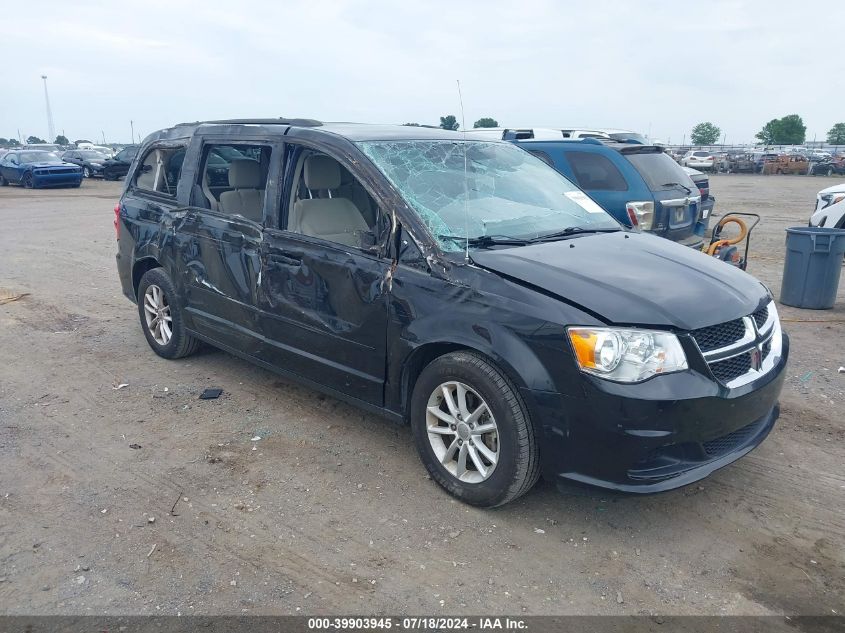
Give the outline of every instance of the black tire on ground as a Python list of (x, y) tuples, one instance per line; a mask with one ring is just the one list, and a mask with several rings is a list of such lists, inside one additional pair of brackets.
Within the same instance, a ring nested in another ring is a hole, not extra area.
[(22, 183), (23, 187), (32, 189), (34, 185), (32, 174), (27, 172), (22, 178)]
[[(181, 358), (194, 353), (200, 345), (200, 341), (188, 334), (184, 326), (182, 306), (178, 302), (175, 287), (163, 268), (155, 268), (146, 272), (140, 280), (137, 296), (138, 311), (142, 329), (149, 344), (155, 353), (164, 358), (171, 359)], [(170, 309), (172, 335), (167, 345), (162, 345), (155, 340), (147, 324), (144, 305), (146, 291), (150, 285), (158, 286), (163, 292), (166, 301)]]
[(0, 174), (0, 186), (6, 186), (8, 185), (8, 181)]
[[(433, 361), (421, 372), (414, 387), (411, 405), (411, 424), (417, 449), (423, 463), (434, 480), (452, 495), (469, 504), (484, 507), (493, 507), (505, 504), (528, 492), (539, 478), (539, 452), (534, 430), (527, 408), (515, 386), (508, 377), (487, 358), (477, 352), (461, 351), (441, 356)], [(478, 483), (464, 483), (447, 470), (436, 456), (428, 438), (426, 416), (429, 397), (439, 385), (450, 381), (462, 382), (475, 390), (486, 402), (498, 426), (499, 457), (496, 467), (487, 479)]]
[(828, 168), (826, 172), (826, 175), (829, 177), (833, 175), (833, 170), (832, 168)]

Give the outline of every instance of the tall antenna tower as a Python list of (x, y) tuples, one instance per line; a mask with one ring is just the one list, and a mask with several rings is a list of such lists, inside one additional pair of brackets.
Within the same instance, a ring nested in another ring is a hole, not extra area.
[(48, 132), (48, 137), (47, 142), (52, 143), (56, 138), (52, 114), (50, 104), (47, 86), (47, 75), (41, 75), (44, 85), (44, 90), (46, 109)]

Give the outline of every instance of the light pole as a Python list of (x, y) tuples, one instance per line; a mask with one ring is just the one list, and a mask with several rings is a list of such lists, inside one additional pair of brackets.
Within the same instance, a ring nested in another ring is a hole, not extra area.
[(47, 75), (42, 75), (41, 77), (43, 81), (47, 119), (48, 135), (47, 143), (52, 143), (55, 139), (55, 133), (53, 119), (49, 99), (47, 85)]
[(134, 130), (134, 121), (132, 120), (130, 120), (131, 132), (131, 143), (133, 144), (135, 143)]

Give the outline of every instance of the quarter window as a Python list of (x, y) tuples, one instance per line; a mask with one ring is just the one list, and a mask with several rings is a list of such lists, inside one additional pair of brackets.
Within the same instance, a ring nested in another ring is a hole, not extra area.
[(154, 147), (147, 153), (138, 169), (135, 179), (135, 186), (141, 190), (156, 192), (168, 196), (175, 197), (185, 155), (185, 147)]
[(585, 190), (624, 191), (628, 189), (627, 182), (616, 166), (607, 158), (598, 154), (585, 152), (567, 152), (566, 156), (571, 166), (577, 182), (580, 187)]

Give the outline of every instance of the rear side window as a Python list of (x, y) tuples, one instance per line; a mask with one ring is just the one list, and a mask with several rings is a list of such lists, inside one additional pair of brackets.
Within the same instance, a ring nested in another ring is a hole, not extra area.
[(607, 158), (599, 154), (587, 152), (567, 152), (566, 156), (572, 168), (576, 181), (581, 188), (587, 190), (625, 191), (629, 188), (624, 177), (615, 165)]
[(135, 180), (135, 186), (140, 190), (155, 192), (164, 195), (175, 197), (185, 155), (185, 146), (180, 147), (153, 147), (145, 155), (136, 173)]
[(272, 150), (271, 145), (257, 144), (209, 144), (204, 146), (202, 155), (201, 166), (191, 195), (192, 205), (214, 210), (227, 215), (239, 215), (256, 222), (262, 222), (266, 186)]
[(691, 189), (694, 184), (682, 167), (663, 152), (624, 153), (623, 155), (638, 171), (652, 191), (659, 191), (673, 188), (680, 184)]

